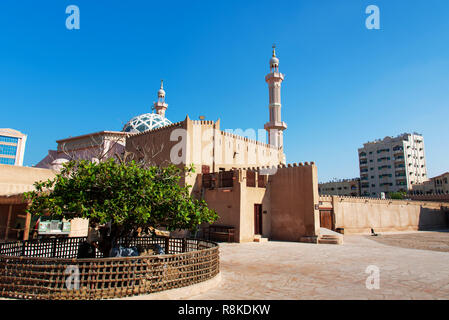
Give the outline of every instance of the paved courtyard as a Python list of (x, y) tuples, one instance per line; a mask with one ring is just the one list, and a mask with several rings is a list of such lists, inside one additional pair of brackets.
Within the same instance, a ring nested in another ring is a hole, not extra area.
[[(222, 280), (217, 287), (202, 294), (190, 297), (192, 299), (449, 299), (449, 252), (405, 248), (395, 245), (394, 236), (391, 241), (383, 239), (387, 244), (381, 243), (382, 237), (356, 236), (345, 236), (343, 245), (333, 245), (280, 242), (272, 241), (265, 243), (220, 244)], [(449, 238), (447, 233), (433, 233), (415, 232), (401, 234), (401, 237), (416, 240), (408, 240), (409, 245), (401, 244), (402, 246), (415, 247), (409, 243), (417, 245), (419, 237), (435, 239), (443, 238), (447, 245)], [(380, 289), (366, 289), (366, 280), (369, 274), (364, 271), (372, 264), (380, 269)]]

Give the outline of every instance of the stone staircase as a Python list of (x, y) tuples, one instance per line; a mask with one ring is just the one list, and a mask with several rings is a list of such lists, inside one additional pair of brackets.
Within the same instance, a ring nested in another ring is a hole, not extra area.
[(254, 235), (254, 240), (252, 241), (257, 242), (267, 242), (268, 240), (268, 238), (265, 238), (260, 235)]
[(328, 229), (324, 228), (320, 228), (320, 234), (318, 238), (318, 243), (321, 244), (343, 244), (343, 235)]

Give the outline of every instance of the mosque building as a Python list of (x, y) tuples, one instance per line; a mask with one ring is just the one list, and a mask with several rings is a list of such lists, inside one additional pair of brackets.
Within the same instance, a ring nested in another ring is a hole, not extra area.
[(313, 163), (286, 165), (283, 142), (283, 133), (287, 126), (281, 116), (281, 85), (285, 77), (279, 70), (279, 61), (273, 45), (272, 57), (269, 61), (269, 72), (265, 78), (269, 90), (268, 121), (264, 126), (268, 136), (268, 143), (220, 129), (220, 121), (200, 120), (191, 120), (188, 115), (183, 121), (171, 122), (166, 116), (168, 105), (165, 100), (166, 95), (162, 80), (157, 101), (152, 105), (153, 112), (135, 116), (126, 123), (121, 131), (105, 131), (59, 140), (57, 150), (52, 151), (36, 166), (58, 170), (64, 162), (73, 159), (102, 160), (116, 155), (129, 156), (138, 161), (153, 165), (164, 165), (173, 164), (180, 167), (194, 165), (196, 173), (189, 173), (181, 179), (181, 183), (192, 186), (191, 192), (194, 197), (205, 199), (209, 207), (215, 209), (221, 218), (213, 225), (227, 227), (234, 242), (261, 241), (269, 238), (280, 240), (317, 242), (319, 231), (319, 223), (317, 169)]
[(58, 140), (57, 150), (50, 150), (47, 156), (35, 166), (39, 168), (59, 169), (63, 163), (71, 159), (103, 159), (117, 155), (122, 155), (125, 151), (135, 153), (139, 159), (144, 158), (156, 165), (167, 163), (173, 163), (177, 165), (187, 165), (194, 164), (198, 171), (205, 172), (213, 172), (235, 168), (266, 166), (285, 164), (285, 156), (283, 146), (283, 132), (287, 127), (286, 123), (281, 120), (281, 85), (285, 75), (279, 72), (279, 60), (276, 56), (274, 45), (272, 55), (269, 63), (270, 71), (265, 78), (269, 91), (269, 121), (263, 126), (268, 134), (268, 143), (261, 142), (254, 139), (220, 130), (220, 121), (191, 120), (187, 115), (183, 121), (172, 123), (166, 116), (168, 105), (165, 100), (166, 93), (163, 87), (163, 80), (158, 91), (158, 100), (152, 105), (153, 112), (135, 116), (126, 123), (121, 131), (104, 131)]
[[(58, 147), (47, 155), (37, 166), (51, 170), (0, 165), (0, 186), (7, 186), (6, 192), (0, 193), (0, 229), (4, 220), (8, 231), (9, 220), (27, 206), (19, 191), (32, 188), (30, 181), (40, 176), (51, 177), (60, 169), (62, 164), (72, 159), (99, 161), (116, 156), (129, 157), (147, 164), (161, 166), (172, 164), (180, 167), (194, 165), (196, 170), (182, 177), (180, 184), (191, 186), (191, 195), (206, 202), (209, 207), (218, 213), (219, 219), (212, 225), (205, 224), (201, 226), (201, 236), (215, 240), (224, 240), (234, 242), (262, 241), (270, 240), (336, 244), (342, 243), (342, 236), (334, 231), (346, 234), (359, 232), (416, 230), (433, 227), (447, 227), (447, 211), (445, 204), (337, 196), (319, 196), (317, 166), (312, 162), (286, 164), (283, 141), (283, 135), (288, 125), (282, 120), (281, 86), (285, 76), (279, 70), (279, 61), (274, 48), (269, 64), (269, 72), (265, 77), (269, 90), (268, 121), (264, 126), (268, 136), (267, 144), (240, 134), (232, 133), (220, 129), (220, 121), (192, 120), (187, 115), (183, 121), (172, 122), (165, 117), (169, 107), (165, 100), (166, 95), (162, 81), (157, 100), (152, 106), (153, 112), (134, 117), (127, 122), (121, 131), (104, 131), (58, 140)], [(85, 236), (87, 232), (87, 221), (73, 221), (70, 236)], [(30, 230), (31, 217), (26, 213), (25, 230)], [(184, 230), (171, 235), (187, 237), (193, 236)], [(19, 169), (25, 172), (16, 175)], [(9, 235), (7, 231), (4, 235), (6, 240)]]

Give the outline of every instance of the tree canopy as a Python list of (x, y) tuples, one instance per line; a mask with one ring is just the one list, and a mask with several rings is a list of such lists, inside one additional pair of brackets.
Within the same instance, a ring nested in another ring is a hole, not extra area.
[(400, 192), (392, 192), (388, 193), (388, 197), (391, 199), (395, 199), (400, 200), (406, 199), (407, 195), (407, 193), (406, 192), (402, 192), (398, 191)]
[(211, 223), (218, 218), (216, 212), (208, 208), (204, 200), (193, 199), (189, 192), (190, 186), (181, 186), (179, 182), (183, 174), (193, 171), (193, 167), (181, 169), (173, 165), (164, 167), (154, 166), (144, 166), (133, 161), (129, 162), (118, 162), (110, 159), (103, 162), (92, 162), (84, 160), (67, 162), (53, 180), (34, 183), (35, 190), (27, 193), (26, 198), (30, 200), (29, 213), (39, 216), (48, 215), (56, 219), (65, 219), (82, 218), (89, 219), (90, 223), (104, 224), (109, 222), (120, 230), (120, 235), (125, 235), (139, 227), (151, 226), (157, 228), (164, 227), (170, 231), (180, 229), (197, 230), (199, 224), (206, 222)]

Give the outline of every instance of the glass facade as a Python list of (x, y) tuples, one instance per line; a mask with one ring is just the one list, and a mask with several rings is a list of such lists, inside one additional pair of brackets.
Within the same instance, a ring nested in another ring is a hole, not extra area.
[(15, 163), (15, 159), (13, 158), (5, 158), (0, 156), (0, 164), (14, 165)]
[(0, 143), (0, 156), (3, 155), (5, 155), (16, 156), (17, 150), (17, 146), (5, 145), (1, 145)]
[(17, 138), (4, 136), (0, 135), (0, 142), (15, 143), (17, 144), (19, 139)]
[[(19, 138), (0, 135), (0, 164), (14, 165), (16, 164), (15, 162), (17, 153)], [(6, 156), (10, 156), (11, 157), (6, 157)], [(14, 144), (16, 145), (11, 145)]]
[(23, 161), (25, 145), (27, 137), (26, 135), (16, 130), (8, 128), (0, 128), (0, 164), (13, 165), (23, 166)]

